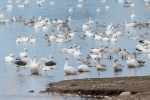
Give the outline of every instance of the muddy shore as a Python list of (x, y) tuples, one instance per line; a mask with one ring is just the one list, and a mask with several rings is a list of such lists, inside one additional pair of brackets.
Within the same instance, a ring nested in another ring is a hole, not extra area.
[[(58, 82), (52, 83), (49, 84), (49, 88), (46, 89), (46, 92), (50, 92), (54, 93), (54, 92), (58, 93), (63, 94), (67, 93), (74, 94), (82, 96), (87, 96), (87, 95), (91, 97), (106, 96), (108, 96), (113, 100), (117, 99), (122, 98), (122, 100), (126, 100), (132, 98), (150, 98), (150, 76), (138, 76), (136, 77), (126, 77), (108, 78), (96, 78), (82, 79), (66, 80)], [(127, 91), (131, 93), (131, 94), (126, 95), (122, 96), (118, 96), (122, 93)], [(149, 99), (145, 99), (143, 100), (147, 100)], [(108, 99), (110, 98), (105, 98)]]

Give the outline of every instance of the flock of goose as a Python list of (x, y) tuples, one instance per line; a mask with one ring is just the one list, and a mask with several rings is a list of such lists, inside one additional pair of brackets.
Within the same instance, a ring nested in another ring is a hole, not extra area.
[[(50, 26), (51, 27), (56, 27), (56, 30), (53, 30), (49, 33), (45, 33), (44, 37), (47, 41), (46, 42), (47, 46), (51, 44), (51, 40), (55, 40), (57, 44), (58, 43), (64, 43), (72, 41), (75, 37), (83, 40), (83, 41), (88, 37), (92, 38), (96, 41), (115, 42), (117, 42), (119, 37), (120, 38), (123, 36), (130, 37), (134, 40), (138, 40), (142, 44), (137, 44), (136, 47), (137, 52), (143, 54), (141, 53), (145, 53), (149, 56), (147, 57), (150, 58), (150, 41), (146, 40), (143, 39), (146, 38), (148, 33), (141, 34), (137, 36), (130, 36), (130, 32), (129, 31), (122, 34), (120, 30), (119, 29), (119, 24), (116, 24), (116, 25), (112, 23), (108, 25), (105, 25), (105, 23), (100, 23), (96, 22), (91, 18), (85, 23), (81, 26), (82, 30), (83, 30), (84, 34), (82, 34), (78, 35), (78, 30), (74, 29), (71, 28), (68, 23), (71, 23), (72, 19), (70, 15), (64, 22), (62, 18), (53, 20), (48, 18), (47, 17), (42, 19), (41, 15), (37, 19), (33, 18), (35, 17), (31, 18), (29, 22), (25, 22), (21, 17), (18, 18), (14, 17), (10, 20), (4, 20), (5, 16), (4, 14), (0, 14), (0, 23), (3, 24), (17, 22), (22, 22), (24, 26), (32, 27), (36, 30), (37, 29), (48, 30)], [(87, 59), (76, 59), (79, 64), (79, 66), (77, 67), (73, 67), (69, 65), (69, 59), (70, 58), (66, 57), (66, 63), (64, 63), (64, 72), (67, 74), (76, 74), (79, 72), (86, 72), (90, 71), (90, 67), (94, 67), (98, 70), (107, 70), (107, 65), (101, 63), (101, 59), (111, 59), (115, 60), (113, 65), (114, 71), (122, 71), (125, 65), (122, 65), (118, 63), (118, 59), (114, 58), (112, 54), (118, 54), (122, 59), (126, 59), (126, 63), (128, 67), (133, 67), (144, 66), (145, 62), (146, 61), (138, 60), (136, 58), (137, 54), (136, 52), (132, 53), (124, 48), (125, 49), (118, 48), (114, 49), (110, 49), (106, 46), (102, 44), (101, 43), (99, 48), (90, 48), (91, 52), (87, 55)], [(5, 61), (10, 62), (14, 61), (16, 65), (15, 69), (18, 70), (22, 67), (27, 67), (31, 70), (31, 74), (39, 74), (39, 70), (41, 69), (46, 71), (55, 68), (56, 62), (53, 61), (53, 56), (51, 55), (50, 54), (49, 59), (45, 58), (41, 58), (38, 62), (37, 64), (36, 60), (36, 56), (34, 54), (33, 59), (33, 61), (30, 57), (29, 59), (27, 53), (27, 47), (26, 49), (25, 47), (24, 52), (19, 53), (20, 57), (14, 58), (14, 54), (10, 54), (10, 55), (5, 57)], [(71, 46), (62, 48), (59, 50), (63, 53), (66, 53), (71, 54), (74, 56), (78, 56), (78, 57), (82, 56), (82, 52), (80, 50), (83, 48), (74, 44)], [(140, 23), (139, 23), (135, 21), (131, 23), (127, 23), (127, 21), (123, 20), (125, 27), (137, 27), (141, 28), (148, 27), (150, 26), (150, 22)], [(31, 34), (30, 37), (21, 37), (19, 33), (16, 40), (16, 43), (24, 43), (22, 42), (36, 43), (37, 39), (33, 38)], [(94, 25), (95, 22), (97, 28), (104, 27), (106, 27), (106, 31), (102, 33), (98, 34), (97, 32), (93, 32), (92, 28), (90, 27)], [(120, 3), (121, 3), (125, 2), (124, 7), (136, 6), (135, 5), (132, 1), (116, 0)], [(8, 0), (9, 5), (6, 5), (6, 8), (1, 8), (1, 10), (12, 10), (13, 6), (13, 4), (11, 4), (12, 0)], [(18, 7), (28, 7), (29, 3), (29, 0), (24, 0), (26, 1), (22, 4), (18, 4)], [(46, 0), (36, 0), (36, 3), (41, 7), (45, 1)], [(150, 4), (149, 0), (142, 0), (145, 4), (147, 8), (150, 8)], [(78, 7), (82, 7), (84, 6), (82, 2), (84, 2), (84, 0), (78, 0), (79, 4), (75, 5)], [(130, 17), (133, 19), (136, 18), (136, 11), (133, 11), (133, 15), (132, 13)], [(69, 13), (73, 13), (74, 9), (69, 7), (68, 12)], [(95, 60), (94, 65), (90, 66), (90, 60)], [(50, 6), (55, 5), (55, 1), (50, 1)], [(107, 10), (111, 9), (110, 5), (105, 5)], [(96, 10), (97, 13), (100, 13), (100, 9), (99, 6)], [(16, 4), (20, 2), (20, 0), (16, 0)], [(106, 0), (99, 0), (102, 2), (106, 2)], [(87, 9), (84, 9), (85, 14), (87, 11)], [(55, 31), (59, 31), (59, 34), (55, 34), (57, 33)], [(132, 55), (136, 56), (133, 59)], [(109, 53), (105, 54), (107, 53), (105, 52), (111, 52)]]

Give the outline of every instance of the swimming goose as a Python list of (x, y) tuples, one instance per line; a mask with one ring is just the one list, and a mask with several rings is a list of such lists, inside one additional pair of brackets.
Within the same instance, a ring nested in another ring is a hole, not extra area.
[(49, 37), (48, 34), (45, 33), (44, 38), (47, 39)]
[(122, 3), (124, 1), (122, 0), (116, 0), (120, 3)]
[(73, 12), (73, 8), (69, 8), (69, 12), (72, 13)]
[(126, 52), (129, 54), (128, 58), (126, 62), (129, 68), (130, 67), (138, 67), (140, 65), (136, 60), (131, 58), (131, 56), (130, 52)]
[(145, 61), (139, 60), (136, 59), (136, 53), (135, 51), (133, 54), (135, 57), (134, 59), (141, 65), (139, 66), (143, 66), (145, 63)]
[(113, 36), (115, 37), (111, 37), (110, 41), (113, 42), (117, 42), (117, 36)]
[[(28, 67), (30, 66), (27, 66), (27, 62), (23, 61), (20, 57), (17, 57), (16, 60), (18, 60), (13, 63), (17, 65), (17, 67), (25, 67), (23, 68)], [(25, 57), (25, 59), (26, 59), (26, 58)]]
[(72, 49), (72, 46), (67, 47), (69, 48), (61, 48), (60, 51), (64, 53), (64, 52), (67, 53), (68, 52), (67, 49)]
[(128, 22), (124, 21), (126, 27), (134, 27), (138, 24), (134, 22), (132, 23), (127, 24), (127, 23)]
[(3, 20), (4, 16), (4, 13), (0, 14), (0, 20)]
[(91, 48), (91, 51), (94, 53), (98, 53), (100, 49), (101, 50), (103, 46), (101, 43), (100, 48)]
[(49, 60), (45, 58), (42, 58), (44, 63), (45, 63), (45, 67), (41, 70), (47, 70), (47, 66), (50, 70), (51, 69), (55, 68), (56, 62), (53, 61), (53, 56), (51, 54), (49, 57)]
[(73, 55), (76, 56), (81, 56), (82, 55), (80, 51), (81, 47), (79, 46), (77, 46), (77, 50), (75, 51), (73, 51)]
[(67, 51), (68, 53), (72, 53), (76, 51), (76, 47), (77, 47), (74, 43), (73, 48), (71, 47), (67, 49)]
[(102, 38), (102, 41), (109, 41), (109, 36), (106, 36)]
[(100, 8), (98, 7), (96, 10), (96, 12), (100, 12)]
[(111, 7), (108, 5), (104, 8), (109, 9)]
[(122, 71), (122, 70), (124, 66), (123, 66), (120, 64), (115, 63), (119, 60), (115, 59), (114, 62), (114, 66), (113, 64), (114, 71)]
[(88, 55), (86, 60), (82, 59), (77, 59), (78, 63), (80, 64), (89, 65), (90, 63), (90, 58), (92, 58)]
[(85, 24), (84, 24), (81, 26), (84, 31), (88, 30), (90, 27), (88, 23), (87, 23)]
[(9, 56), (5, 56), (5, 61), (8, 62), (13, 62), (14, 60), (14, 54), (10, 54)]
[(117, 49), (111, 49), (110, 52), (113, 53), (119, 53), (121, 51), (120, 47)]
[(37, 41), (37, 39), (35, 39), (31, 36), (33, 35), (30, 35), (29, 42), (30, 43), (36, 43)]
[(130, 35), (129, 31), (127, 32), (125, 32), (124, 35), (125, 36), (129, 37)]
[(93, 35), (92, 31), (93, 32), (92, 30), (87, 30), (89, 31), (86, 31), (85, 35), (89, 37), (92, 37)]
[(135, 10), (132, 15), (131, 13), (131, 18), (135, 18), (136, 17), (135, 13), (136, 14)]
[(24, 52), (19, 53), (20, 57), (27, 57), (27, 48), (24, 48)]
[(77, 72), (77, 69), (73, 68), (75, 67), (69, 66), (68, 65), (68, 60), (69, 60), (66, 56), (66, 62), (64, 66), (64, 72), (69, 75), (72, 75), (77, 74), (78, 70)]
[(98, 57), (96, 58), (95, 58), (97, 62), (95, 65), (95, 66), (97, 69), (98, 70), (106, 70), (106, 68), (107, 66), (103, 64), (100, 63), (100, 58)]
[(51, 43), (49, 39), (46, 41), (46, 45), (50, 45)]
[(93, 37), (94, 37), (95, 40), (101, 40), (102, 38), (102, 34), (98, 35), (97, 32), (96, 32)]
[(140, 34), (139, 37), (146, 38), (148, 33), (146, 31), (144, 34)]
[(87, 39), (86, 38), (86, 35), (80, 35), (79, 38), (83, 40)]
[(93, 24), (93, 19), (91, 17), (89, 20), (89, 24)]
[(81, 64), (83, 65), (79, 65), (77, 68), (78, 71), (81, 72), (89, 72), (90, 70), (89, 66), (87, 65)]
[(70, 23), (72, 20), (70, 15), (67, 19)]
[(48, 25), (46, 24), (44, 25), (43, 25), (42, 29), (44, 30), (48, 30)]
[(79, 7), (83, 7), (83, 4), (78, 4), (75, 6)]
[(16, 43), (21, 43), (22, 41), (22, 39), (18, 33), (18, 36), (16, 40)]
[(62, 24), (63, 23), (62, 18), (58, 19), (57, 22), (58, 24)]
[(98, 54), (95, 54), (93, 53), (89, 55), (92, 59), (98, 58), (96, 57), (102, 58), (102, 51), (104, 50), (99, 50)]
[(50, 5), (54, 5), (56, 3), (54, 1), (50, 1)]
[(98, 24), (98, 22), (96, 22), (97, 27), (107, 27), (104, 25), (105, 23)]
[(113, 59), (113, 57), (111, 53), (110, 54), (106, 54), (105, 57), (107, 59)]

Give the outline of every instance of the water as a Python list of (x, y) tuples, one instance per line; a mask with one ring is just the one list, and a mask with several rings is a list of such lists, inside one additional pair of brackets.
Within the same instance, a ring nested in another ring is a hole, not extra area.
[[(63, 80), (75, 79), (88, 78), (101, 78), (112, 77), (135, 76), (140, 76), (149, 75), (149, 71), (150, 69), (149, 65), (150, 63), (147, 54), (141, 54), (136, 57), (145, 61), (146, 61), (145, 66), (136, 68), (128, 68), (126, 64), (126, 60), (122, 60), (117, 54), (112, 55), (119, 60), (119, 63), (125, 66), (121, 72), (113, 72), (113, 60), (102, 59), (102, 63), (108, 65), (107, 70), (103, 71), (98, 71), (92, 66), (90, 72), (80, 73), (76, 75), (65, 75), (63, 69), (65, 62), (65, 57), (68, 56), (69, 58), (69, 65), (70, 65), (76, 68), (78, 66), (77, 59), (79, 57), (75, 57), (71, 54), (61, 53), (59, 49), (61, 48), (70, 46), (74, 44), (81, 46), (81, 50), (82, 56), (79, 58), (85, 58), (90, 52), (90, 48), (95, 47), (93, 48), (98, 48), (102, 44), (106, 45), (109, 47), (108, 49), (121, 47), (122, 49), (126, 48), (127, 51), (134, 52), (135, 50), (135, 45), (138, 44), (138, 41), (133, 41), (130, 36), (129, 38), (123, 36), (118, 38), (118, 42), (116, 43), (96, 41), (92, 38), (88, 38), (85, 40), (81, 40), (76, 36), (71, 42), (58, 44), (54, 41), (51, 41), (51, 46), (45, 45), (46, 40), (43, 38), (44, 34), (57, 29), (49, 27), (49, 30), (45, 32), (42, 30), (35, 30), (32, 26), (31, 28), (21, 25), (24, 23), (17, 22), (12, 23), (4, 25), (0, 25), (0, 41), (1, 45), (0, 46), (1, 50), (0, 55), (1, 55), (0, 60), (0, 92), (0, 96), (2, 99), (11, 100), (22, 99), (24, 100), (29, 99), (34, 100), (43, 98), (42, 100), (54, 99), (66, 100), (75, 99), (79, 100), (84, 98), (76, 97), (74, 98), (70, 97), (66, 98), (62, 96), (56, 96), (49, 94), (40, 94), (38, 90), (45, 90), (48, 83), (53, 82), (57, 82)], [(50, 1), (46, 0), (40, 8), (36, 3), (36, 0), (30, 0), (29, 6), (25, 8), (18, 8), (14, 0), (13, 2), (14, 6), (12, 11), (0, 11), (0, 13), (5, 13), (5, 19), (10, 19), (15, 16), (16, 17), (21, 16), (26, 22), (34, 16), (36, 20), (41, 15), (43, 19), (46, 17), (53, 20), (55, 19), (59, 19), (60, 17), (64, 20), (70, 16), (72, 17), (72, 22), (68, 23), (71, 29), (77, 29), (77, 33), (78, 35), (86, 33), (81, 30), (81, 25), (87, 22), (91, 17), (94, 21), (94, 24), (91, 26), (93, 31), (98, 33), (106, 31), (106, 28), (96, 28), (95, 22), (103, 22), (107, 25), (111, 23), (119, 23), (119, 30), (123, 33), (128, 30), (131, 34), (131, 36), (135, 36), (142, 33), (146, 32), (150, 32), (149, 28), (140, 28), (142, 29), (132, 27), (128, 28), (125, 27), (123, 21), (131, 22), (135, 20), (142, 23), (149, 21), (150, 17), (149, 11), (144, 5), (143, 0), (131, 0), (135, 3), (134, 7), (127, 8), (123, 8), (123, 3), (119, 3), (114, 0), (108, 0), (102, 3), (100, 0), (86, 0), (82, 2), (83, 6), (82, 8), (77, 8), (76, 5), (79, 4), (77, 0), (54, 0), (55, 4), (52, 6), (49, 5)], [(17, 71), (14, 68), (15, 65), (13, 63), (9, 63), (4, 61), (4, 57), (12, 52), (17, 58), (19, 56), (19, 52), (22, 52), (24, 48), (28, 49), (27, 53), (29, 57), (33, 58), (33, 55), (36, 55), (38, 60), (41, 58), (48, 58), (50, 54), (54, 56), (54, 61), (57, 63), (56, 68), (46, 72), (40, 70), (40, 75), (30, 75), (30, 71), (28, 68)], [(23, 37), (28, 37), (31, 35), (39, 41), (35, 44), (24, 43), (18, 44), (14, 43), (19, 33)], [(7, 0), (0, 0), (0, 7), (5, 7), (7, 4)], [(136, 19), (131, 19), (130, 16), (134, 10), (136, 12)], [(68, 10), (71, 6), (74, 10), (73, 13), (69, 13)], [(107, 4), (109, 4), (111, 8), (108, 10), (104, 9)], [(95, 11), (98, 6), (102, 10), (98, 13)], [(34, 90), (34, 93), (28, 93), (29, 90)], [(88, 13), (84, 13), (84, 9), (87, 9)], [(95, 62), (91, 59), (91, 65)], [(149, 33), (146, 39), (150, 38)], [(58, 35), (58, 30), (54, 32)], [(20, 4), (25, 2), (21, 0)]]

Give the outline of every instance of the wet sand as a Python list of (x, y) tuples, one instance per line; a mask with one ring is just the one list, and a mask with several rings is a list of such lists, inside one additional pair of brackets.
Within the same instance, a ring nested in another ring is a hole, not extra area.
[[(73, 94), (79, 95), (85, 97), (97, 97), (97, 98), (101, 96), (109, 96), (109, 98), (104, 98), (107, 100), (112, 99), (110, 100), (115, 100), (121, 98), (121, 100), (132, 100), (138, 98), (146, 98), (143, 100), (150, 100), (147, 98), (150, 98), (150, 76), (139, 76), (135, 77), (126, 77), (108, 78), (96, 78), (82, 79), (66, 80), (58, 82), (52, 83), (49, 84), (49, 88), (46, 89), (47, 92), (51, 92), (54, 93), (54, 92), (62, 94), (68, 93)], [(120, 96), (119, 95), (123, 92), (127, 92), (128, 90), (131, 94)]]

